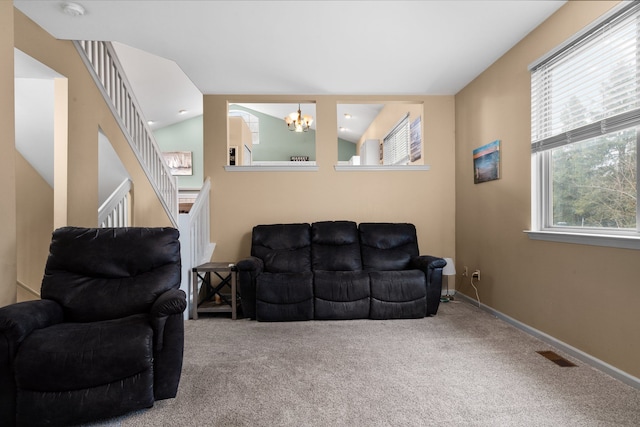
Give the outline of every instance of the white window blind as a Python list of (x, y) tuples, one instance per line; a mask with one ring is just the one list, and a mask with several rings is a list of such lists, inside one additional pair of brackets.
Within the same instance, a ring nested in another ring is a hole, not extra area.
[(531, 95), (532, 99), (532, 151), (536, 152), (558, 147), (631, 127), (640, 124), (640, 97), (639, 84), (640, 68), (638, 60), (640, 56), (640, 8), (636, 1), (615, 13), (604, 22), (532, 67)]
[(638, 154), (640, 143), (640, 1), (620, 3), (599, 19), (530, 67), (531, 74), (532, 230), (573, 236), (581, 235), (581, 242), (593, 244), (592, 236), (606, 237), (610, 245), (617, 246), (621, 236), (637, 238), (640, 234), (640, 182), (638, 176)]
[(409, 113), (407, 113), (392, 129), (383, 140), (383, 165), (403, 165), (408, 164), (409, 160), (410, 146), (410, 132)]

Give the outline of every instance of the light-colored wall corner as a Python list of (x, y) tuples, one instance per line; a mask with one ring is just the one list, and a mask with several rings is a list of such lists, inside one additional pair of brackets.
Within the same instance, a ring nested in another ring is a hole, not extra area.
[(21, 212), (17, 219), (17, 262), (18, 266), (17, 277), (19, 281), (29, 288), (39, 291), (43, 277), (45, 265), (48, 255), (51, 236), (54, 226), (53, 221), (54, 211), (53, 190), (49, 185), (27, 161), (16, 150), (17, 204), (17, 212)]
[(357, 152), (356, 144), (346, 140), (339, 138), (338, 141), (338, 161), (347, 161), (351, 159), (351, 157), (355, 156)]
[(229, 139), (228, 148), (235, 147), (236, 153), (235, 165), (244, 165), (244, 152), (245, 146), (253, 152), (252, 133), (244, 119), (238, 116), (229, 117), (228, 123), (229, 129), (228, 136)]
[(68, 98), (69, 90), (68, 79), (64, 78), (56, 78), (54, 81), (54, 169), (54, 188), (53, 225), (55, 229), (69, 224), (69, 214), (68, 210), (69, 198), (69, 159), (68, 155), (69, 145), (69, 105)]
[(17, 282), (17, 302), (31, 301), (40, 299), (40, 293), (36, 290), (27, 286), (20, 282)]
[[(333, 220), (410, 222), (416, 224), (421, 253), (439, 255), (455, 253), (454, 211), (454, 104), (452, 96), (385, 97), (305, 96), (316, 102), (317, 127), (316, 138), (318, 172), (225, 172), (224, 167), (226, 161), (227, 115), (226, 108), (229, 98), (239, 102), (298, 102), (295, 96), (241, 96), (209, 95), (204, 97), (204, 155), (205, 175), (210, 176), (214, 184), (211, 197), (212, 239), (217, 244), (214, 259), (221, 261), (236, 261), (250, 253), (250, 234), (253, 226), (260, 224)], [(414, 101), (424, 103), (425, 125), (425, 159), (433, 168), (429, 171), (337, 172), (334, 167), (337, 161), (337, 102), (354, 102), (381, 101)]]
[[(638, 304), (640, 300), (637, 272), (638, 251), (630, 250), (529, 240), (523, 230), (530, 229), (531, 195), (530, 126), (530, 79), (528, 65), (596, 19), (617, 2), (578, 2), (570, 1), (455, 96), (456, 124), (456, 269), (461, 272), (466, 265), (471, 271), (481, 269), (482, 279), (477, 286), (482, 303), (635, 376), (640, 378), (640, 336)], [(502, 141), (501, 152), (502, 170), (500, 179), (479, 184), (473, 184), (472, 150), (497, 139)], [(475, 298), (475, 292), (469, 284), (469, 278), (462, 278), (459, 272), (456, 290)]]
[(0, 199), (2, 203), (0, 210), (0, 307), (16, 302), (17, 257), (16, 250), (16, 213), (15, 208), (16, 194), (15, 159), (11, 154), (15, 152), (15, 141), (14, 66), (14, 37), (13, 2), (1, 1), (0, 6), (0, 152), (5, 153), (3, 157), (3, 165), (0, 169)]
[(154, 135), (159, 146), (162, 151), (192, 151), (192, 161), (193, 175), (189, 176), (178, 176), (177, 181), (180, 189), (200, 189), (204, 181), (203, 174), (203, 133), (202, 116), (198, 116), (154, 131)]

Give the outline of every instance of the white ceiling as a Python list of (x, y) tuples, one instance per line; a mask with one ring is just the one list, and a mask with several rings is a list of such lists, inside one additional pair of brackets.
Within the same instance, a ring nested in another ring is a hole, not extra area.
[[(416, 1), (275, 1), (77, 0), (86, 10), (84, 16), (72, 17), (62, 12), (63, 0), (14, 0), (15, 6), (55, 37), (61, 39), (107, 40), (120, 43), (117, 48), (147, 119), (156, 120), (159, 127), (202, 113), (201, 94), (363, 94), (370, 95), (455, 94), (561, 6), (565, 1), (518, 0)], [(183, 109), (189, 112), (178, 117), (177, 111)]]

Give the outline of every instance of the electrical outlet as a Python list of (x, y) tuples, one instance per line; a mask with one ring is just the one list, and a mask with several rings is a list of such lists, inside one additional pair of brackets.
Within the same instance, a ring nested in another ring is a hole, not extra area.
[(462, 276), (467, 277), (468, 277), (468, 267), (466, 266), (464, 266), (464, 270)]
[(472, 275), (472, 278), (477, 278), (479, 282), (481, 280), (480, 277), (480, 270), (478, 269), (479, 270), (475, 270)]

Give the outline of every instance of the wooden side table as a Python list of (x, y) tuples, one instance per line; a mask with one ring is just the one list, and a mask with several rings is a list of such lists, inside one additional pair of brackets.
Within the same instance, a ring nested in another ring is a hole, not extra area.
[[(191, 297), (192, 317), (194, 320), (198, 318), (198, 313), (209, 312), (231, 312), (233, 321), (237, 319), (237, 290), (236, 269), (235, 264), (227, 262), (209, 262), (192, 268), (192, 288)], [(206, 294), (202, 302), (198, 302), (198, 296), (199, 292), (198, 285), (199, 280), (203, 281), (201, 286), (205, 286)], [(231, 290), (230, 300), (220, 292), (226, 286), (230, 286)], [(212, 273), (222, 281), (214, 286), (211, 281)], [(220, 298), (220, 304), (214, 300), (217, 294)]]

